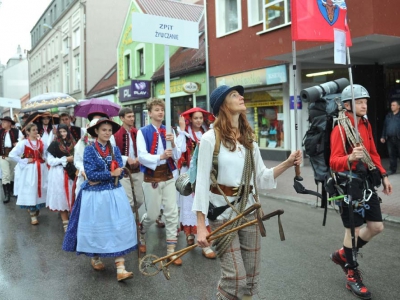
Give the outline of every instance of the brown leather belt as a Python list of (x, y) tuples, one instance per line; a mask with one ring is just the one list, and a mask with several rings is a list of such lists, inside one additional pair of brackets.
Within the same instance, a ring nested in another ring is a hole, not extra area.
[[(135, 168), (127, 163), (126, 163), (125, 167), (129, 170), (131, 174), (138, 173), (140, 172), (140, 165), (139, 163), (138, 167)], [(127, 178), (128, 176), (128, 175), (126, 172), (124, 175), (124, 178)]]
[(160, 182), (167, 181), (173, 178), (172, 172), (169, 169), (167, 164), (164, 164), (159, 166), (154, 170), (153, 175), (147, 174), (145, 172), (144, 177), (144, 182), (149, 182), (151, 183), (156, 182)]
[(2, 155), (2, 158), (8, 157), (9, 155), (9, 154), (13, 148), (11, 147), (4, 147), (4, 155)]
[[(238, 193), (239, 187), (229, 187), (224, 185), (218, 184), (218, 185), (222, 191), (226, 196), (238, 196)], [(210, 191), (215, 194), (222, 195), (218, 189), (217, 187), (211, 186)], [(250, 189), (250, 193), (252, 193), (253, 187), (251, 184)]]

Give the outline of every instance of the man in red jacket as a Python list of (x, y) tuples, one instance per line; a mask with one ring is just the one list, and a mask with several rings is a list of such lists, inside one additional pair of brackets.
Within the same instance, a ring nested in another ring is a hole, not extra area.
[[(363, 247), (375, 236), (383, 231), (383, 224), (379, 198), (375, 189), (383, 182), (383, 193), (389, 196), (392, 192), (392, 188), (385, 170), (382, 166), (380, 157), (376, 149), (371, 126), (365, 117), (367, 113), (367, 102), (370, 97), (368, 92), (363, 86), (355, 84), (353, 88), (356, 107), (352, 107), (352, 96), (351, 85), (343, 89), (341, 100), (345, 113), (340, 112), (338, 120), (339, 125), (334, 128), (330, 136), (331, 146), (330, 167), (338, 176), (340, 186), (344, 188), (344, 193), (352, 195), (353, 204), (352, 215), (350, 215), (349, 207), (346, 201), (341, 201), (341, 216), (345, 231), (343, 247), (331, 254), (332, 261), (341, 266), (347, 277), (346, 288), (356, 296), (363, 299), (370, 299), (371, 293), (363, 283), (358, 264), (353, 258), (351, 227), (354, 226), (355, 231), (356, 251)], [(360, 139), (360, 145), (345, 133), (353, 131), (355, 121), (353, 115), (355, 111)], [(350, 174), (352, 179), (352, 188), (347, 190)], [(360, 228), (365, 222), (366, 226)]]
[[(125, 107), (120, 110), (119, 115), (122, 122), (121, 128), (114, 134), (115, 142), (121, 153), (125, 165), (130, 171), (132, 175), (134, 184), (134, 190), (138, 206), (138, 210), (144, 201), (144, 197), (142, 185), (143, 181), (143, 174), (140, 170), (140, 164), (138, 159), (136, 142), (137, 130), (134, 126), (134, 114), (131, 108)], [(132, 208), (134, 206), (130, 180), (126, 173), (124, 177), (120, 182), (124, 188)]]

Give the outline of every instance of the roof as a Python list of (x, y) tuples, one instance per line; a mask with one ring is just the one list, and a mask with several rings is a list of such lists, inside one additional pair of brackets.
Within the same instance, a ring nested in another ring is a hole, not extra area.
[(144, 13), (154, 15), (172, 18), (185, 20), (189, 21), (198, 22), (203, 14), (204, 7), (201, 5), (184, 3), (170, 0), (137, 0), (138, 4)]
[(116, 93), (116, 91), (114, 87), (117, 86), (117, 64), (115, 64), (96, 84), (88, 93), (86, 97), (89, 98), (95, 96), (93, 95), (98, 95), (103, 93), (106, 92), (112, 93)]
[[(171, 78), (191, 73), (205, 69), (206, 60), (205, 55), (205, 45), (204, 22), (204, 16), (199, 25), (199, 32), (201, 33), (199, 36), (199, 49), (184, 48), (184, 47), (179, 48), (170, 59), (170, 74)], [(154, 81), (162, 80), (164, 77), (164, 65), (163, 65), (153, 74), (152, 79)]]

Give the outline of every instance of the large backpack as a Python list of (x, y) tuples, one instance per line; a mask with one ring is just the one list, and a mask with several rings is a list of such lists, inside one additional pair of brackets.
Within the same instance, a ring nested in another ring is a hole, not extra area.
[(314, 172), (314, 178), (316, 183), (320, 182), (324, 182), (326, 177), (329, 173), (330, 141), (330, 137), (334, 124), (334, 120), (338, 115), (338, 108), (337, 101), (340, 101), (341, 94), (330, 94), (310, 104), (308, 109), (309, 115), (308, 122), (309, 120), (309, 128), (303, 139), (303, 145), (306, 153), (309, 157), (310, 162)]

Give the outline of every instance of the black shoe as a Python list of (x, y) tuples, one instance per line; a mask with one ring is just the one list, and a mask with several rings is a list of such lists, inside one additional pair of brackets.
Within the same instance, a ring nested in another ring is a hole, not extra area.
[(350, 267), (352, 268), (348, 268), (348, 271), (346, 284), (346, 288), (350, 291), (357, 297), (361, 299), (371, 299), (372, 294), (369, 291), (367, 287), (363, 284), (362, 280), (361, 271), (357, 268)]
[(5, 204), (9, 202), (10, 202), (10, 198), (8, 186), (10, 184), (3, 184), (4, 197), (3, 204)]

